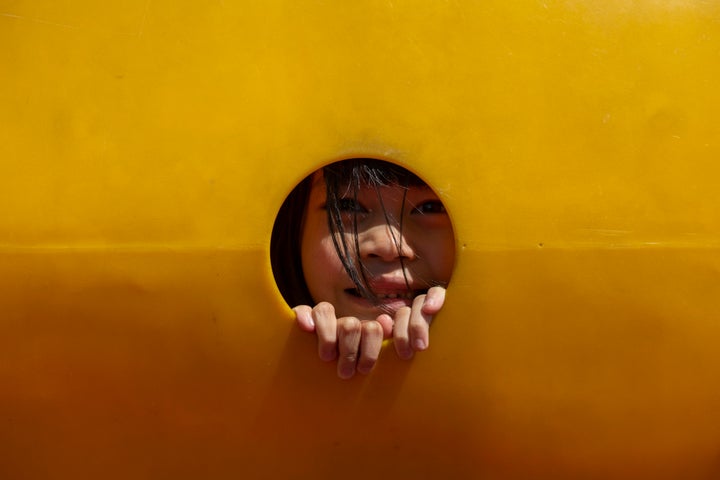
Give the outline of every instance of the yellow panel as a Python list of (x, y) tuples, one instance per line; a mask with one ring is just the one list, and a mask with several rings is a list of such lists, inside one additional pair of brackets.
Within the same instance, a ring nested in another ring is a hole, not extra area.
[[(269, 0), (264, 2), (136, 0), (117, 2), (0, 0), (0, 475), (4, 478), (365, 478), (370, 475), (406, 478), (718, 478), (720, 474), (720, 190), (720, 3), (699, 0), (575, 1), (373, 1)], [(315, 355), (314, 338), (299, 331), (274, 285), (269, 265), (269, 238), (275, 214), (286, 194), (300, 179), (324, 163), (353, 155), (393, 159), (417, 172), (439, 191), (453, 217), (458, 244), (457, 264), (446, 307), (433, 324), (431, 348), (407, 363), (385, 350), (373, 374), (341, 382)]]

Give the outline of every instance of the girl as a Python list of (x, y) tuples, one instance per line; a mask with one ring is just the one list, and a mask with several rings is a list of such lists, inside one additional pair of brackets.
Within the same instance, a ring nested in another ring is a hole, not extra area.
[(357, 370), (365, 375), (372, 369), (379, 355), (383, 339), (392, 338), (398, 355), (404, 359), (412, 358), (414, 351), (426, 350), (429, 340), (429, 325), (434, 315), (442, 308), (446, 286), (452, 273), (455, 245), (452, 226), (441, 200), (420, 178), (403, 168), (388, 162), (371, 159), (350, 159), (329, 165), (309, 176), (292, 191), (281, 208), (275, 223), (271, 243), (271, 263), (278, 286), (288, 304), (293, 305), (299, 327), (305, 331), (317, 333), (319, 357), (327, 362), (337, 359), (337, 373), (342, 378), (351, 378)]

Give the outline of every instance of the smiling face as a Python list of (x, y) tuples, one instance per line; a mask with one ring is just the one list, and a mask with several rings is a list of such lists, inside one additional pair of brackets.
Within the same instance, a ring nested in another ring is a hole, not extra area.
[[(375, 298), (364, 298), (344, 268), (336, 250), (328, 224), (327, 193), (322, 171), (314, 173), (301, 235), (301, 252), (303, 272), (310, 294), (315, 302), (326, 301), (334, 305), (337, 316), (353, 316), (363, 319), (374, 319), (381, 313), (393, 313), (402, 306), (410, 305), (414, 297), (435, 285), (447, 285), (451, 276), (454, 262), (455, 244), (451, 222), (438, 196), (426, 185), (404, 187), (394, 184), (376, 187), (361, 183), (356, 198), (352, 188), (341, 189), (338, 201), (346, 243), (352, 251), (351, 256), (359, 259), (369, 289)], [(354, 224), (356, 224), (357, 241), (356, 245)], [(360, 250), (355, 254), (355, 245)]]

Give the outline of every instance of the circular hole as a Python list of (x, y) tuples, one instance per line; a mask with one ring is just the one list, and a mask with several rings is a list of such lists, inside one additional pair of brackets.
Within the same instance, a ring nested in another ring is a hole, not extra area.
[(433, 286), (446, 287), (452, 275), (455, 257), (455, 237), (450, 218), (440, 198), (427, 183), (410, 171), (393, 163), (377, 159), (355, 158), (332, 163), (314, 172), (298, 184), (286, 198), (275, 220), (270, 247), (272, 270), (278, 289), (289, 306), (312, 305), (325, 301), (333, 304), (337, 316), (353, 316), (363, 319), (374, 319), (381, 313), (393, 313)]

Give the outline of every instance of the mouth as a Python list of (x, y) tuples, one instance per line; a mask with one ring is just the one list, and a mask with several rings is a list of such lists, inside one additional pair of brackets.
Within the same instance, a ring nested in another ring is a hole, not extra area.
[[(373, 291), (373, 297), (368, 298), (364, 296), (355, 288), (349, 288), (344, 291), (359, 310), (357, 312), (364, 312), (363, 314), (373, 318), (379, 314), (384, 313), (394, 317), (396, 312), (403, 307), (411, 307), (415, 298), (419, 295), (427, 292), (427, 289), (383, 289), (380, 291)], [(354, 314), (359, 315), (360, 313)]]
[[(419, 289), (415, 290), (405, 290), (389, 292), (374, 292), (375, 299), (380, 303), (383, 303), (388, 300), (411, 300), (421, 294), (427, 293), (427, 289)], [(352, 296), (359, 298), (364, 298), (356, 288), (349, 288), (344, 291)]]

